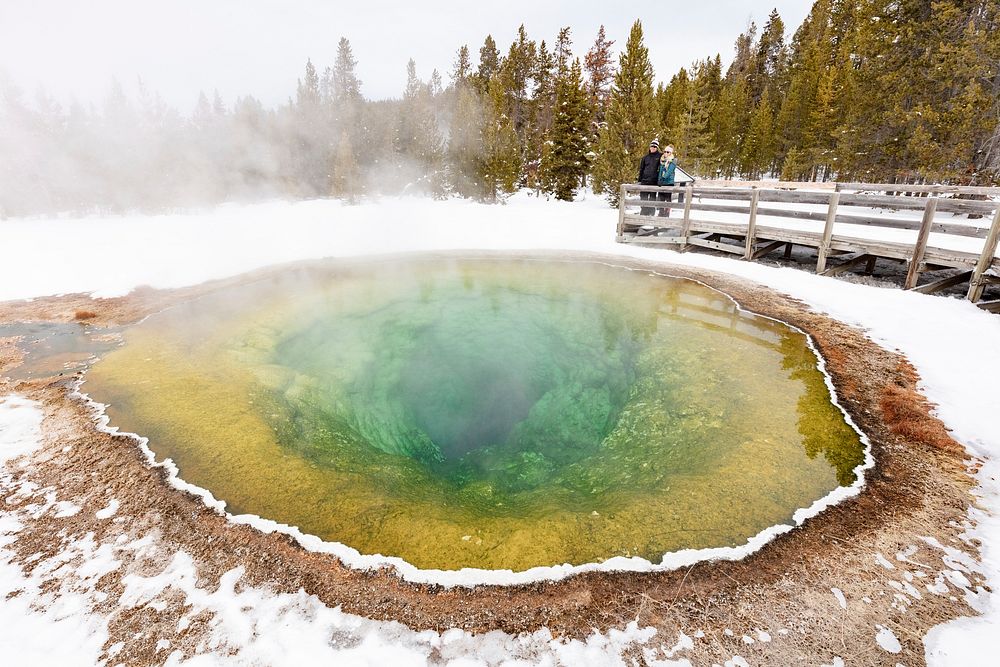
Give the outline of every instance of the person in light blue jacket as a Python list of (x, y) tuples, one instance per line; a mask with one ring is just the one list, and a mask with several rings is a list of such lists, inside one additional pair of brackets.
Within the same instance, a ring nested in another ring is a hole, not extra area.
[[(664, 150), (661, 156), (658, 171), (657, 186), (674, 186), (675, 182), (676, 161), (673, 146), (668, 145)], [(658, 201), (672, 202), (672, 192), (658, 192)], [(659, 212), (659, 216), (668, 217), (670, 214), (670, 208), (662, 208)]]

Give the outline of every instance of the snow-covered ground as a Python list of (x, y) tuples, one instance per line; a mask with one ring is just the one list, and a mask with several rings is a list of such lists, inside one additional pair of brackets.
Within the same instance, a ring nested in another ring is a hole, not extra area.
[[(107, 296), (126, 294), (136, 286), (180, 287), (293, 260), (436, 250), (491, 249), (592, 251), (710, 269), (741, 276), (778, 289), (831, 316), (864, 329), (883, 346), (903, 352), (922, 376), (922, 388), (956, 438), (986, 462), (978, 473), (982, 509), (971, 510), (978, 524), (972, 536), (982, 540), (982, 563), (993, 590), (1000, 590), (1000, 431), (995, 416), (995, 383), (1000, 373), (1000, 319), (964, 301), (848, 283), (789, 268), (778, 268), (703, 254), (625, 246), (613, 243), (617, 213), (596, 197), (573, 203), (543, 201), (523, 194), (498, 207), (457, 200), (389, 199), (348, 207), (333, 201), (276, 202), (252, 206), (227, 206), (194, 214), (16, 220), (0, 222), (0, 301), (76, 292)], [(252, 649), (265, 652), (286, 645), (277, 655), (292, 665), (309, 658), (337, 658), (345, 664), (420, 664), (432, 650), (448, 645), (456, 664), (501, 664), (503, 655), (530, 656), (507, 664), (612, 664), (625, 645), (645, 645), (651, 632), (634, 627), (620, 634), (596, 635), (587, 642), (553, 642), (542, 633), (522, 639), (499, 636), (474, 639), (460, 632), (414, 633), (396, 625), (375, 623), (327, 609), (308, 596), (269, 596), (262, 591), (208, 593), (192, 586), (185, 593), (204, 608), (216, 610), (234, 625), (219, 629), (254, 645), (254, 631), (275, 628), (276, 644)], [(69, 638), (80, 647), (82, 664), (90, 664), (102, 644), (100, 623), (84, 615), (84, 599), (73, 609), (70, 594), (59, 609), (40, 613), (29, 608), (29, 593), (0, 603), (0, 644), (10, 645), (13, 637), (42, 634)], [(932, 664), (980, 664), (982, 657), (1000, 654), (1000, 638), (989, 629), (1000, 621), (998, 594), (973, 597), (985, 616), (939, 625), (926, 638), (927, 657)], [(0, 404), (0, 464), (36, 440), (38, 409), (13, 397)], [(0, 601), (9, 590), (39, 588), (4, 558), (3, 546), (17, 537), (17, 517), (0, 515)], [(334, 628), (347, 633), (372, 650), (335, 649), (321, 641)], [(134, 595), (138, 602), (164, 581), (136, 581)], [(257, 614), (243, 620), (225, 611), (251, 603)], [(873, 628), (872, 641), (891, 648), (895, 639)], [(188, 566), (181, 557), (172, 578), (184, 582)], [(295, 645), (313, 646), (316, 654), (291, 653)], [(657, 642), (672, 645), (675, 638), (657, 637)], [(308, 616), (310, 623), (288, 623)], [(224, 656), (206, 664), (225, 664)]]

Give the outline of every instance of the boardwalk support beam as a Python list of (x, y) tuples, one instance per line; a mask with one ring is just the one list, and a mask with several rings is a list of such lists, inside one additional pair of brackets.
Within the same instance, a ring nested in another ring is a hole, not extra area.
[(746, 238), (745, 243), (745, 248), (744, 259), (750, 260), (753, 256), (753, 247), (756, 236), (756, 222), (760, 191), (755, 187), (751, 195), (749, 214), (749, 218)]
[(914, 288), (919, 280), (920, 270), (927, 245), (930, 231), (937, 206), (937, 198), (928, 197), (927, 199), (918, 235), (910, 260), (906, 278), (904, 284), (904, 289), (908, 290)]
[(973, 271), (967, 298), (974, 303), (980, 300), (984, 289), (988, 281), (984, 279), (986, 273), (993, 261), (1000, 238), (1000, 206), (996, 211), (981, 255)]
[(833, 230), (840, 196), (840, 192), (835, 192), (830, 195), (826, 220), (823, 232), (822, 240), (818, 250), (816, 273), (821, 274), (826, 270), (827, 257), (829, 253)]

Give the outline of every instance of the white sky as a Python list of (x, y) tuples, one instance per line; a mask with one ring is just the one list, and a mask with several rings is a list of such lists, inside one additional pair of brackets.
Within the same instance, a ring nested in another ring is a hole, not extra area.
[(404, 87), (406, 61), (414, 57), (420, 78), (426, 79), (436, 67), (446, 79), (458, 47), (467, 42), (475, 65), (485, 34), (491, 33), (503, 54), (522, 22), (531, 38), (551, 44), (560, 26), (572, 26), (574, 54), (582, 56), (594, 41), (598, 26), (603, 24), (616, 49), (624, 46), (632, 21), (641, 18), (657, 79), (666, 81), (677, 69), (705, 56), (721, 53), (725, 63), (731, 57), (734, 40), (752, 18), (762, 25), (771, 9), (777, 8), (791, 34), (811, 8), (812, 0), (770, 0), (764, 3), (729, 0), (660, 3), (630, 3), (618, 10), (611, 1), (575, 0), (571, 2), (442, 0), (422, 2), (283, 0), (0, 0), (0, 71), (31, 95), (40, 85), (61, 100), (99, 101), (105, 97), (114, 76), (132, 91), (138, 78), (185, 114), (193, 108), (199, 91), (217, 89), (228, 103), (239, 95), (252, 94), (271, 106), (291, 96), (308, 56), (321, 69), (333, 61), (340, 35), (350, 39), (367, 98), (399, 97)]

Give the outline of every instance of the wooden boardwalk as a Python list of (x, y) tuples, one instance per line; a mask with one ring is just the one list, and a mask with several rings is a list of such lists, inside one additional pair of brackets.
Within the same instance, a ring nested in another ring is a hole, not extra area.
[[(789, 258), (795, 245), (816, 250), (816, 273), (831, 275), (862, 267), (871, 274), (879, 258), (907, 265), (903, 287), (928, 294), (968, 282), (967, 298), (985, 309), (1000, 313), (1000, 299), (983, 301), (986, 285), (1000, 284), (1000, 258), (995, 257), (1000, 234), (1000, 188), (847, 183), (825, 184), (822, 191), (799, 189), (817, 184), (768, 184), (768, 188), (745, 184), (709, 184), (663, 187), (628, 184), (621, 185), (617, 237), (618, 242), (666, 246), (684, 250), (704, 248), (725, 252), (752, 261), (781, 250)], [(663, 198), (669, 193), (673, 201), (641, 200), (642, 192)], [(700, 212), (726, 214), (726, 220), (707, 220)], [(900, 213), (921, 216), (909, 219), (894, 216)], [(922, 276), (945, 271), (922, 282)], [(957, 223), (954, 216), (963, 216), (969, 219)], [(645, 215), (635, 207), (647, 208)]]

